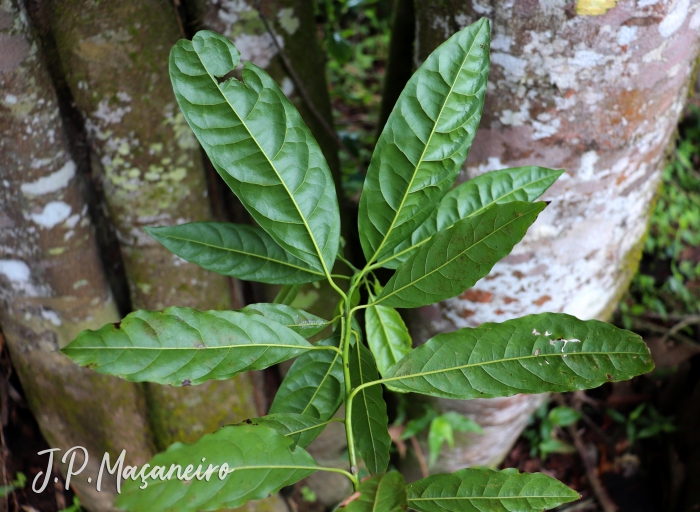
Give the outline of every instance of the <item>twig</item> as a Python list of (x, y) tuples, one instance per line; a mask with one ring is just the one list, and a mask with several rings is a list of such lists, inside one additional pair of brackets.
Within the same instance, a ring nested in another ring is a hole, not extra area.
[[(670, 337), (675, 335), (682, 329), (688, 326), (698, 324), (700, 323), (700, 315), (691, 315), (677, 323), (666, 332), (662, 338), (661, 342), (666, 343)], [(692, 347), (698, 347), (698, 343), (692, 343)]]
[(587, 509), (591, 506), (595, 504), (595, 500), (592, 498), (590, 498), (585, 500), (568, 507), (561, 509), (557, 509), (557, 512), (577, 512), (582, 511)]
[(423, 453), (419, 443), (415, 436), (411, 436), (410, 440), (416, 454), (420, 467), (423, 478), (427, 478), (429, 475), (428, 467)]
[[(633, 319), (633, 324), (640, 328), (646, 329), (652, 332), (659, 334), (665, 335), (669, 333), (669, 329), (639, 318)], [(679, 341), (685, 344), (693, 347), (697, 347), (697, 343), (691, 338), (679, 332), (675, 332), (669, 335)]]
[(673, 151), (673, 153), (676, 159), (681, 165), (681, 166), (689, 172), (690, 172), (692, 176), (699, 180), (700, 180), (700, 173), (691, 167), (687, 166), (685, 162), (680, 158), (677, 147), (674, 146)]
[(180, 34), (182, 38), (186, 38), (186, 35), (183, 23), (180, 14), (179, 10), (180, 4), (180, 0), (173, 0), (173, 3), (172, 3), (174, 10), (178, 26)]
[(584, 464), (588, 481), (595, 496), (604, 512), (616, 512), (620, 509), (611, 499), (608, 495), (606, 490), (599, 478), (597, 473), (597, 469), (588, 452), (582, 440), (580, 435), (573, 426), (568, 426), (567, 431), (572, 438), (575, 446)]
[(343, 150), (356, 165), (361, 172), (366, 173), (366, 170), (360, 161), (343, 142), (332, 127), (321, 113), (317, 109), (307, 92), (301, 80), (283, 49), (277, 40), (276, 36), (263, 12), (260, 0), (256, 0), (255, 5), (261, 19), (276, 48), (281, 59), (285, 67), (296, 87), (299, 93), (309, 109), (323, 127), (332, 138), (338, 147)]
[[(597, 500), (604, 512), (616, 512), (620, 509), (611, 499), (608, 495), (606, 490), (598, 476), (595, 461), (592, 460), (588, 451), (579, 433), (573, 425), (567, 427), (567, 432), (573, 440), (576, 448), (584, 464), (588, 481)], [(561, 405), (567, 405), (562, 395), (558, 395), (553, 398)]]

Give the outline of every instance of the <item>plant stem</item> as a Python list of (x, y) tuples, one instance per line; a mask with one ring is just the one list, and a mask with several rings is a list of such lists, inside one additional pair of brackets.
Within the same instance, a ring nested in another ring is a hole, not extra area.
[(344, 470), (338, 468), (326, 467), (318, 467), (317, 470), (342, 474), (349, 478), (353, 483), (354, 487), (357, 488), (359, 484), (357, 476), (350, 473)]
[[(347, 300), (344, 305), (345, 312), (342, 321), (342, 334), (343, 367), (345, 386), (345, 422), (346, 436), (348, 448), (348, 456), (352, 474), (356, 475), (358, 471), (357, 457), (354, 444), (354, 437), (352, 427), (352, 398), (354, 394), (352, 387), (349, 362), (350, 348), (352, 332), (352, 318), (357, 307), (351, 309), (349, 302)], [(363, 276), (362, 272), (354, 275), (348, 291), (348, 297), (352, 297)], [(355, 490), (357, 491), (359, 481), (355, 480)], [(359, 338), (355, 342), (360, 343)]]
[[(345, 416), (345, 426), (348, 449), (348, 454), (351, 471), (354, 476), (358, 471), (357, 458), (354, 443), (354, 438), (352, 428), (352, 390), (349, 362), (349, 355), (351, 332), (351, 312), (346, 304), (346, 316), (343, 320), (343, 368), (345, 384), (345, 403), (346, 407)], [(359, 482), (355, 481), (355, 491)]]

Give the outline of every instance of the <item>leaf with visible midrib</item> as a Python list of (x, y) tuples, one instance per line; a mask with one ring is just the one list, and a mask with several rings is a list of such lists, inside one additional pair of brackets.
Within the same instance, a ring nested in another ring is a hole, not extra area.
[(393, 249), (406, 238), (427, 218), (450, 188), (467, 156), (481, 116), (489, 66), (490, 22), (486, 19), (482, 19), (452, 36), (433, 52), (408, 82), (392, 111), (374, 150), (360, 200), (359, 229), (362, 248), (369, 264), (392, 254)]
[(580, 499), (580, 494), (553, 478), (540, 473), (520, 473), (515, 469), (497, 470), (468, 468), (449, 474), (434, 475), (409, 484), (407, 490), (409, 506), (419, 512), (476, 512), (480, 511), (497, 512), (537, 512), (554, 508), (564, 503)]
[(401, 512), (407, 510), (406, 482), (402, 474), (397, 471), (392, 471), (385, 474), (378, 474), (364, 480), (360, 484), (358, 490), (359, 496), (345, 507), (341, 507), (337, 510), (344, 512)]
[(405, 391), (446, 398), (463, 399), (500, 397), (523, 393), (562, 392), (594, 388), (604, 383), (625, 380), (652, 370), (653, 362), (648, 349), (641, 337), (604, 322), (594, 320), (582, 321), (567, 314), (546, 313), (531, 315), (497, 324), (485, 323), (474, 329), (468, 328), (435, 336), (406, 356), (384, 375), (389, 384)]
[(130, 381), (177, 385), (193, 385), (212, 380), (228, 379), (240, 372), (263, 369), (296, 356), (308, 350), (315, 350), (311, 344), (287, 327), (259, 315), (230, 311), (201, 311), (190, 308), (171, 307), (159, 312), (141, 310), (127, 315), (120, 324), (109, 324), (96, 331), (86, 330), (61, 351), (79, 365), (89, 367), (101, 373), (115, 375)]
[(304, 338), (308, 338), (320, 332), (331, 323), (319, 317), (300, 309), (284, 304), (256, 303), (258, 304), (251, 304), (242, 309), (242, 313), (257, 314), (283, 325), (292, 330)]
[(292, 440), (290, 447), (293, 451), (298, 446), (305, 448), (323, 431), (325, 427), (330, 421), (292, 413), (276, 413), (257, 418), (246, 420), (243, 424), (260, 425), (272, 428), (284, 436)]
[[(339, 353), (330, 351), (314, 351), (303, 354), (296, 359), (282, 382), (270, 408), (270, 414), (283, 413), (295, 413), (325, 420), (330, 419), (338, 409), (343, 400), (344, 382), (342, 359)], [(340, 346), (340, 336), (334, 336), (315, 344), (319, 346)]]
[(193, 444), (174, 443), (166, 451), (155, 456), (150, 462), (150, 467), (164, 466), (166, 474), (172, 465), (180, 465), (183, 471), (189, 463), (196, 468), (201, 463), (203, 474), (210, 464), (214, 467), (226, 463), (233, 470), (221, 480), (217, 472), (213, 473), (208, 481), (195, 478), (188, 481), (179, 481), (175, 475), (169, 480), (155, 480), (149, 477), (146, 489), (138, 489), (142, 484), (141, 480), (126, 480), (116, 503), (119, 508), (131, 512), (196, 512), (202, 510), (215, 510), (237, 508), (252, 500), (263, 499), (315, 472), (319, 468), (311, 456), (301, 448), (290, 450), (291, 441), (271, 428), (264, 426), (241, 425), (224, 427), (213, 433), (205, 435)]
[(365, 324), (368, 344), (376, 362), (380, 374), (384, 375), (387, 370), (412, 350), (412, 341), (408, 330), (399, 313), (395, 309), (381, 305), (370, 305), (365, 312)]
[(418, 247), (429, 240), (434, 233), (449, 228), (458, 221), (480, 213), (489, 205), (517, 201), (531, 202), (538, 198), (549, 188), (564, 171), (534, 166), (511, 168), (488, 172), (464, 182), (447, 193), (438, 206), (431, 214), (413, 233), (410, 238), (403, 241), (395, 248), (392, 255), (377, 264), (387, 268), (395, 268), (410, 257)]
[[(386, 404), (383, 398), (381, 386), (372, 386), (362, 390), (353, 398), (352, 413), (352, 427), (354, 434), (355, 445), (369, 472), (373, 474), (385, 472), (388, 465), (391, 440), (388, 430), (388, 420)], [(350, 351), (349, 361), (351, 382), (353, 389), (365, 383), (377, 380), (379, 376), (371, 353), (360, 340), (356, 340)]]
[(437, 233), (414, 253), (412, 257), (400, 266), (374, 302), (393, 307), (413, 308), (431, 304), (458, 295), (488, 274), (493, 266), (502, 258), (508, 255), (516, 244), (522, 239), (529, 227), (545, 207), (546, 203), (509, 202), (504, 204), (493, 204), (478, 214), (459, 221), (451, 227)]
[(310, 268), (308, 264), (288, 253), (281, 247), (261, 227), (215, 222), (197, 222), (173, 226), (143, 228), (152, 236), (169, 250), (178, 256), (205, 269), (227, 276), (271, 284), (298, 284), (316, 281), (326, 278), (323, 273)]
[(241, 81), (231, 78), (219, 84), (217, 78), (226, 75), (239, 64), (239, 53), (225, 37), (208, 31), (199, 31), (191, 41), (181, 40), (171, 49), (169, 70), (174, 92), (184, 116), (218, 172), (257, 222), (279, 245), (321, 273), (332, 268), (339, 245), (340, 220), (335, 188), (328, 166), (318, 145), (295, 108), (265, 71), (248, 62), (244, 64)]

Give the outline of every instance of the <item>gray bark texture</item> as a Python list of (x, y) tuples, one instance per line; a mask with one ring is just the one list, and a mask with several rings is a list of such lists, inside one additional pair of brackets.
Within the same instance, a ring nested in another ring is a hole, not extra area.
[[(50, 2), (48, 16), (63, 71), (77, 107), (84, 117), (92, 153), (92, 162), (101, 177), (111, 219), (117, 231), (129, 283), (133, 308), (156, 310), (173, 305), (194, 307), (200, 309), (231, 309), (232, 302), (226, 278), (206, 271), (173, 255), (143, 232), (143, 226), (176, 224), (212, 219), (200, 147), (177, 107), (168, 76), (168, 56), (170, 48), (180, 38), (174, 7), (166, 0), (140, 0), (132, 2), (94, 2), (87, 0), (55, 0)], [(223, 425), (257, 415), (250, 376), (244, 374), (229, 381), (212, 382), (196, 387), (147, 386), (148, 409), (158, 449), (163, 449), (175, 441), (191, 442)]]
[[(0, 4), (0, 261), (0, 322), (12, 359), (30, 406), (49, 445), (64, 451), (75, 446), (85, 446), (91, 456), (84, 474), (97, 475), (103, 452), (109, 452), (113, 460), (125, 448), (131, 464), (143, 464), (152, 456), (154, 447), (148, 428), (145, 397), (141, 386), (78, 367), (58, 352), (81, 331), (119, 320), (119, 314), (105, 278), (92, 225), (60, 115), (55, 91), (42, 61), (37, 43), (29, 27), (24, 7), (16, 0), (3, 0)], [(94, 510), (110, 510), (116, 491), (114, 481), (107, 481), (101, 493), (83, 479), (71, 481), (83, 504)]]
[[(510, 256), (496, 265), (490, 275), (456, 298), (420, 310), (411, 325), (416, 339), (422, 341), (437, 333), (547, 311), (564, 312), (586, 319), (608, 319), (636, 270), (650, 212), (660, 180), (665, 154), (685, 101), (699, 47), (700, 3), (696, 0), (608, 1), (612, 8), (586, 11), (565, 0), (491, 1), (420, 0), (416, 2), (416, 65), (452, 33), (484, 16), (492, 20), (491, 72), (481, 124), (460, 181), (491, 170), (533, 164), (567, 170), (544, 198), (552, 202)], [(481, 423), (484, 435), (460, 435), (459, 448), (443, 456), (434, 469), (437, 473), (474, 465), (493, 465), (501, 461), (517, 438), (527, 417), (543, 398), (518, 396), (504, 399), (464, 401), (436, 400), (434, 405), (443, 410), (456, 410)], [(592, 12), (599, 15), (582, 15), (578, 12)]]

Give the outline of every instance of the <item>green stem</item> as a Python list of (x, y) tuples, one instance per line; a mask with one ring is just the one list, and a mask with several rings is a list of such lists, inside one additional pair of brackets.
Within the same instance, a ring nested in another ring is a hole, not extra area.
[(331, 350), (336, 352), (342, 355), (342, 352), (338, 347), (321, 345), (314, 345), (316, 346), (308, 347), (302, 347), (306, 350)]
[[(373, 381), (367, 382), (363, 384), (352, 390), (352, 391), (349, 397), (348, 403), (350, 403), (354, 397), (358, 394), (358, 392), (369, 387), (387, 382), (394, 380), (399, 380), (401, 377), (394, 377), (396, 378), (380, 379)], [(346, 418), (348, 417), (347, 410), (352, 408), (346, 404)]]
[[(343, 321), (343, 368), (345, 384), (345, 400), (346, 404), (345, 423), (346, 436), (348, 447), (348, 455), (352, 474), (357, 474), (358, 470), (356, 452), (355, 454), (354, 438), (352, 429), (351, 414), (352, 406), (351, 408), (350, 398), (353, 392), (351, 382), (349, 362), (349, 354), (351, 331), (350, 322), (351, 324), (351, 314), (346, 308), (347, 314)], [(357, 484), (354, 489), (357, 490)]]
[[(350, 309), (350, 305), (347, 301), (345, 304), (345, 314), (342, 320), (342, 339), (343, 361), (343, 368), (345, 384), (345, 401), (346, 407), (345, 422), (346, 436), (348, 447), (348, 455), (352, 474), (356, 475), (358, 471), (357, 457), (354, 444), (354, 438), (351, 419), (352, 411), (351, 397), (353, 393), (351, 381), (349, 361), (349, 355), (352, 332), (352, 317), (357, 307)], [(356, 288), (361, 281), (363, 274), (359, 273), (354, 276), (348, 291), (348, 296), (352, 297)], [(355, 490), (357, 490), (359, 482), (355, 480)]]
[(358, 481), (357, 476), (353, 475), (350, 473), (344, 470), (338, 468), (326, 467), (320, 467), (317, 469), (321, 471), (332, 472), (342, 474), (348, 477), (353, 483), (356, 488), (358, 484)]

